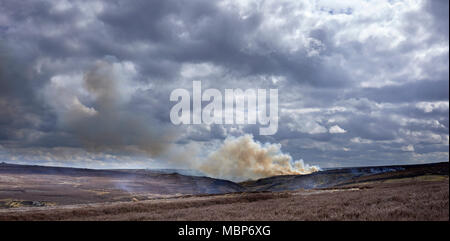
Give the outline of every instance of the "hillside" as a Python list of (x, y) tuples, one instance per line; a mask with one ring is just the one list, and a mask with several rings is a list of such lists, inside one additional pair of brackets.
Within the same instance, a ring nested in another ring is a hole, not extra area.
[(100, 170), (58, 167), (52, 167), (8, 164), (2, 163), (0, 167), (0, 207), (19, 206), (42, 206), (68, 204), (140, 200), (164, 197), (169, 195), (204, 194), (213, 194), (239, 192), (244, 190), (240, 185), (229, 181), (205, 177), (187, 176), (175, 173), (164, 173), (148, 170)]
[(204, 195), (249, 192), (257, 192), (301, 190), (311, 189), (316, 190), (351, 186), (357, 184), (397, 180), (417, 177), (429, 179), (448, 179), (448, 162), (420, 165), (365, 167), (345, 168), (322, 171), (307, 175), (297, 175), (277, 176), (251, 181), (236, 183), (230, 181), (198, 176), (189, 176), (167, 171), (139, 169), (103, 170), (8, 164), (0, 163), (0, 208), (27, 207), (114, 202), (121, 201), (137, 201), (168, 198), (175, 198), (188, 195)]
[(448, 177), (449, 173), (448, 161), (443, 163), (439, 163), (416, 165), (378, 166), (372, 167), (365, 167), (343, 168), (318, 172), (307, 175), (291, 175), (277, 176), (251, 181), (239, 183), (249, 191), (280, 191), (301, 189), (326, 188), (365, 182), (386, 180), (420, 176), (423, 175), (443, 175)]

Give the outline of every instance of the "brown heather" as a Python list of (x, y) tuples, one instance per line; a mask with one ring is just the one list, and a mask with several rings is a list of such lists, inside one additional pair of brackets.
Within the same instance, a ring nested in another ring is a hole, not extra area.
[(242, 193), (215, 195), (191, 195), (173, 198), (132, 202), (121, 202), (97, 204), (85, 204), (36, 208), (18, 208), (4, 209), (0, 211), (0, 220), (445, 220), (449, 221), (449, 184), (448, 176), (441, 178), (407, 178), (387, 181), (356, 184), (330, 189), (301, 190), (282, 192)]

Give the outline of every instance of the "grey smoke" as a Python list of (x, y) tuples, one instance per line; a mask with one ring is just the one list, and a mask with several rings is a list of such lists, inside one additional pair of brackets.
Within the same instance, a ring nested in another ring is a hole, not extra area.
[(67, 111), (63, 111), (61, 117), (63, 128), (75, 136), (86, 149), (90, 151), (105, 151), (135, 153), (139, 153), (153, 157), (159, 156), (167, 150), (172, 142), (174, 137), (171, 131), (167, 130), (154, 120), (150, 118), (128, 110), (126, 98), (122, 96), (121, 83), (124, 79), (119, 79), (114, 73), (114, 68), (113, 64), (106, 61), (99, 61), (95, 63), (94, 67), (85, 73), (83, 79), (83, 84), (88, 93), (93, 97), (93, 101), (89, 107), (80, 102), (78, 97), (74, 97), (74, 101)]

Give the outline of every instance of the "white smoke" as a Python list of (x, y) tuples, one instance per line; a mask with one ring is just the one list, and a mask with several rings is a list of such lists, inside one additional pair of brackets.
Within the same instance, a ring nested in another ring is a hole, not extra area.
[(274, 144), (268, 143), (264, 144), (254, 141), (252, 135), (245, 135), (238, 138), (227, 138), (219, 148), (208, 156), (197, 168), (201, 171), (215, 178), (222, 178), (237, 181), (243, 181), (251, 179), (256, 179), (278, 175), (286, 175), (307, 174), (321, 170), (318, 166), (313, 166), (306, 164), (301, 159), (294, 162), (290, 155), (281, 152), (281, 144)]

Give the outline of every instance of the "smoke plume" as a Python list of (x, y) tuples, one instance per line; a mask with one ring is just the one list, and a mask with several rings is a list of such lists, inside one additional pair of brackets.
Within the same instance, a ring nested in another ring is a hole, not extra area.
[(278, 175), (301, 174), (307, 174), (321, 170), (318, 166), (312, 166), (304, 164), (303, 160), (294, 161), (290, 155), (282, 153), (280, 144), (272, 144), (268, 143), (264, 145), (254, 141), (252, 135), (245, 135), (238, 138), (227, 138), (224, 143), (203, 162), (199, 165), (198, 169), (207, 174), (214, 177), (229, 179), (235, 181), (242, 181), (250, 179), (255, 179)]
[(152, 113), (145, 113), (133, 111), (129, 103), (129, 93), (124, 92), (131, 82), (121, 75), (122, 68), (115, 63), (110, 63), (106, 61), (98, 61), (91, 70), (83, 74), (81, 87), (88, 96), (82, 99), (83, 93), (73, 93), (69, 84), (64, 85), (57, 81), (51, 87), (50, 92), (59, 94), (51, 96), (59, 117), (64, 131), (72, 134), (88, 152), (100, 152), (140, 154), (162, 161), (169, 165), (175, 165), (175, 168), (187, 168), (196, 169), (215, 178), (222, 178), (237, 181), (262, 178), (276, 175), (299, 174), (306, 174), (318, 171), (320, 167), (304, 164), (302, 160), (294, 161), (290, 155), (282, 153), (280, 144), (261, 144), (254, 141), (251, 135), (226, 139), (221, 146), (210, 154), (202, 161), (198, 161), (196, 145), (179, 145), (175, 143), (176, 135), (173, 130), (152, 119)]
[(137, 154), (152, 157), (156, 157), (164, 154), (170, 147), (175, 135), (166, 128), (160, 123), (152, 119), (151, 114), (147, 113), (137, 113), (131, 109), (128, 90), (131, 80), (122, 78), (121, 73), (122, 69), (116, 64), (105, 61), (98, 61), (91, 70), (85, 73), (82, 79), (82, 87), (89, 96), (88, 101), (81, 102), (79, 98), (80, 94), (71, 94), (67, 87), (58, 89), (53, 92), (59, 92), (61, 97), (58, 96), (60, 102), (66, 102), (61, 109), (57, 102), (58, 112), (62, 127), (66, 131), (74, 136), (86, 150), (93, 152), (101, 152), (126, 153)]

